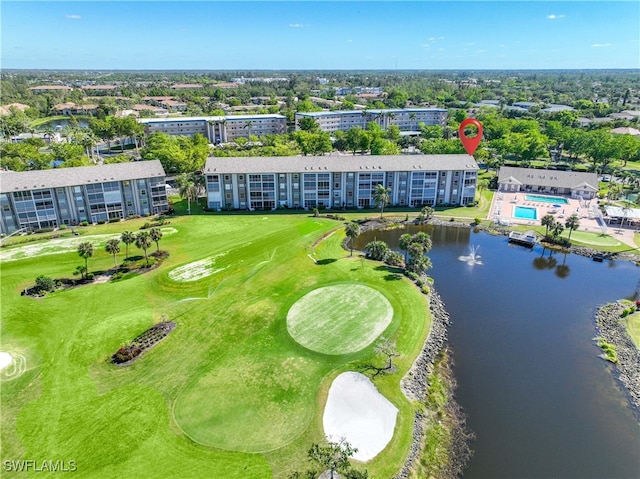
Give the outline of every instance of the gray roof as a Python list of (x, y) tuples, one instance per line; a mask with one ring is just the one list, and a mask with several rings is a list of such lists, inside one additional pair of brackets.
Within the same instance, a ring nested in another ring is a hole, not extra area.
[(0, 175), (0, 193), (58, 187), (63, 187), (101, 183), (111, 181), (120, 181), (165, 176), (164, 170), (159, 160), (146, 161), (66, 168), (59, 168), (44, 170), (38, 170), (22, 172), (2, 171)]
[(597, 175), (593, 173), (566, 171), (542, 169), (536, 169), (512, 167), (506, 167), (504, 166), (500, 168), (498, 180), (498, 184), (509, 183), (548, 187), (569, 188), (575, 188), (586, 184), (597, 191), (598, 183)]
[(473, 157), (465, 154), (452, 154), (450, 155), (394, 155), (316, 156), (272, 157), (209, 157), (206, 163), (204, 173), (279, 173), (330, 172), (402, 171), (469, 170), (479, 170), (478, 166)]
[(256, 119), (254, 120), (265, 119), (286, 119), (285, 115), (277, 114), (256, 114), (252, 115), (237, 115), (215, 116), (187, 117), (150, 118), (143, 118), (136, 120), (142, 124), (164, 123), (179, 122), (195, 122), (212, 121), (233, 120), (249, 120)]
[[(296, 116), (322, 117), (333, 116), (351, 115), (355, 114), (360, 115), (365, 115), (365, 110), (334, 110), (332, 111), (300, 112), (296, 112)], [(366, 110), (368, 113), (378, 115), (378, 114), (393, 113), (407, 113), (438, 112), (444, 113), (448, 110), (437, 108), (411, 108), (401, 109), (376, 109)]]

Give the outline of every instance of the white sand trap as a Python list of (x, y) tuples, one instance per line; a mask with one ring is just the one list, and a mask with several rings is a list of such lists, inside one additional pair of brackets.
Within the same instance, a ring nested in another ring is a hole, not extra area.
[(216, 268), (216, 259), (225, 255), (224, 253), (205, 258), (176, 268), (169, 273), (169, 276), (172, 280), (182, 282), (193, 282), (212, 275), (218, 272), (222, 271), (228, 267), (220, 268), (222, 267)]
[(6, 368), (7, 367), (12, 363), (13, 360), (12, 355), (6, 352), (0, 351), (0, 371)]
[(352, 457), (357, 460), (364, 462), (373, 458), (385, 448), (393, 436), (398, 409), (378, 391), (372, 382), (365, 375), (355, 372), (346, 372), (339, 375), (333, 382), (329, 391), (323, 418), (324, 433), (329, 441), (337, 442), (344, 438), (350, 445), (359, 450)]

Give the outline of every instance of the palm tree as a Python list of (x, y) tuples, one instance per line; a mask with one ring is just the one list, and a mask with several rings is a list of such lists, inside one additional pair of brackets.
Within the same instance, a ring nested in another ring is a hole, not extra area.
[(179, 194), (183, 199), (187, 199), (188, 203), (188, 214), (191, 215), (191, 210), (190, 205), (191, 201), (197, 201), (199, 191), (196, 185), (191, 181), (189, 181), (181, 186), (180, 185)]
[(88, 278), (88, 258), (93, 257), (93, 247), (92, 243), (88, 242), (83, 242), (78, 245), (77, 251), (79, 256), (85, 260), (84, 273), (84, 278)]
[(248, 128), (248, 133), (247, 138), (251, 139), (250, 138), (253, 124), (253, 122), (249, 120), (247, 121), (246, 121), (244, 126), (242, 127), (244, 128)]
[(405, 261), (405, 265), (407, 263), (408, 259), (408, 250), (410, 245), (413, 241), (412, 235), (407, 233), (400, 236), (399, 241), (399, 246), (401, 250), (405, 251), (404, 257)]
[(558, 237), (563, 231), (564, 230), (564, 226), (562, 223), (558, 222), (554, 222), (552, 226), (551, 227), (554, 238)]
[(163, 235), (163, 234), (160, 228), (155, 227), (150, 229), (150, 239), (156, 243), (157, 251), (158, 253), (159, 251), (159, 242)]
[(133, 244), (135, 241), (135, 235), (133, 232), (129, 231), (124, 231), (121, 235), (121, 240), (124, 244), (125, 242), (126, 250), (126, 256), (124, 257), (128, 258), (128, 250), (129, 244)]
[(147, 251), (150, 246), (152, 241), (150, 235), (147, 231), (140, 231), (135, 237), (135, 244), (137, 248), (143, 249), (145, 256), (147, 268), (149, 265)]
[(548, 236), (549, 230), (549, 228), (553, 225), (555, 221), (553, 215), (549, 214), (546, 214), (541, 220), (541, 225), (546, 227), (545, 237), (546, 236)]
[(349, 241), (350, 247), (350, 257), (353, 253), (353, 244), (356, 238), (360, 235), (361, 231), (359, 223), (354, 222), (350, 222), (352, 223), (347, 224), (345, 231), (347, 237), (351, 240)]
[(570, 241), (571, 234), (573, 230), (577, 229), (580, 225), (579, 220), (577, 214), (573, 214), (566, 220), (565, 225), (569, 230), (568, 240)]
[(383, 215), (384, 206), (390, 202), (390, 198), (391, 188), (386, 188), (381, 184), (377, 184), (373, 196), (374, 204), (381, 209), (381, 219)]
[(116, 256), (120, 251), (120, 240), (116, 238), (113, 238), (108, 240), (105, 246), (105, 251), (108, 253), (113, 255), (114, 261), (114, 267), (117, 266)]

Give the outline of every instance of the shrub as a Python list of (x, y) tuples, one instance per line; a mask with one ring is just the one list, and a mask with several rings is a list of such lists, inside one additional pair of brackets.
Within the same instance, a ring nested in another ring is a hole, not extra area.
[(42, 275), (41, 275), (36, 278), (35, 282), (35, 286), (39, 291), (44, 292), (49, 292), (55, 290), (56, 286), (55, 282), (52, 278)]
[(78, 224), (81, 226), (88, 226), (88, 221), (84, 220), (85, 221), (82, 221)]
[(419, 277), (416, 273), (409, 271), (405, 271), (405, 275), (409, 278), (414, 281), (416, 281)]
[(426, 295), (429, 295), (430, 293), (430, 289), (427, 285), (423, 285), (421, 288), (421, 292)]
[(611, 362), (615, 364), (618, 363), (617, 353), (614, 345), (606, 342), (602, 338), (598, 338), (598, 345), (602, 350), (604, 359)]
[(63, 223), (64, 224), (61, 224), (59, 228), (60, 230), (64, 230), (67, 229), (67, 225)]
[(390, 265), (393, 266), (399, 266), (403, 264), (404, 259), (403, 255), (397, 252), (393, 251), (389, 251), (386, 256), (384, 260), (385, 263)]
[(480, 225), (482, 221), (480, 218), (474, 218), (474, 224), (476, 225)]
[(455, 218), (451, 217), (449, 221), (451, 222), (455, 222)]
[(383, 241), (372, 241), (367, 244), (364, 249), (365, 251), (366, 257), (378, 261), (382, 261), (386, 258), (390, 251), (389, 246)]
[(94, 274), (92, 273), (87, 273), (86, 278), (86, 280), (91, 281), (94, 279)]
[(150, 222), (146, 222), (139, 228), (142, 230), (151, 228), (151, 224)]
[(101, 225), (106, 223), (106, 220), (102, 219), (101, 219), (97, 221), (97, 224)]
[(113, 218), (109, 220), (109, 223), (113, 223), (120, 222), (120, 218)]

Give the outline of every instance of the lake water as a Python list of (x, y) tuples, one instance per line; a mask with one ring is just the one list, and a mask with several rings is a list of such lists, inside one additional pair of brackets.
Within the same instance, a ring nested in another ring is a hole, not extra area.
[[(458, 382), (457, 399), (467, 413), (468, 425), (477, 437), (472, 446), (475, 451), (463, 478), (576, 478), (640, 478), (640, 429), (624, 393), (616, 381), (610, 365), (597, 357), (600, 352), (594, 343), (595, 330), (593, 317), (597, 306), (625, 297), (632, 299), (639, 293), (640, 269), (628, 262), (597, 262), (575, 255), (552, 254), (538, 245), (532, 249), (507, 244), (505, 237), (473, 232), (469, 229), (422, 226), (407, 230), (375, 231), (363, 233), (356, 242), (359, 249), (375, 238), (396, 247), (400, 234), (424, 230), (431, 234), (434, 246), (429, 255), (434, 267), (429, 272), (451, 315), (449, 338), (454, 360), (454, 372)], [(468, 255), (472, 244), (483, 263), (472, 265), (459, 257)]]

